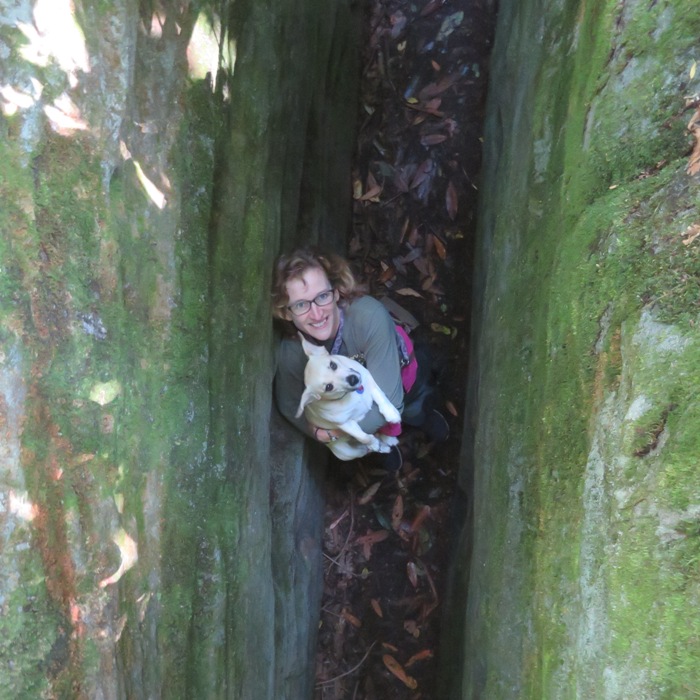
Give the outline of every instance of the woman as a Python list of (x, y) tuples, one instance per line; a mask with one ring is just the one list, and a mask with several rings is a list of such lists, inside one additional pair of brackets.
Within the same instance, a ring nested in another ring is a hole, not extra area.
[[(445, 420), (435, 409), (428, 410), (426, 399), (430, 392), (425, 371), (420, 373), (408, 336), (397, 326), (384, 306), (374, 298), (365, 295), (346, 261), (339, 256), (312, 249), (300, 249), (277, 259), (273, 282), (273, 315), (286, 323), (292, 333), (282, 340), (279, 350), (275, 383), (275, 395), (279, 411), (302, 432), (320, 442), (326, 443), (340, 436), (341, 431), (318, 428), (295, 416), (304, 387), (304, 370), (307, 360), (298, 338), (299, 330), (309, 340), (325, 347), (330, 353), (353, 357), (367, 367), (380, 387), (402, 415), (403, 422), (422, 427), (433, 440), (446, 440), (449, 429)], [(397, 436), (401, 427), (387, 425), (375, 405), (359, 425), (366, 433), (375, 433), (380, 430)], [(393, 471), (401, 467), (401, 453), (395, 446), (385, 458), (385, 467)]]

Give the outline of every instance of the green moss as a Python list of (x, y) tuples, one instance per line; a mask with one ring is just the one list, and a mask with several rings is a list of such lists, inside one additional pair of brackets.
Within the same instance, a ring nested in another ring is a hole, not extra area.
[[(40, 567), (30, 554), (22, 556), (21, 575), (25, 585), (13, 589), (10, 595), (0, 603), (0, 674), (2, 678), (0, 697), (6, 700), (13, 698), (28, 700), (42, 696), (48, 686), (48, 678), (54, 664), (59, 662), (60, 644), (56, 636), (62, 619), (53, 609), (47, 598)], [(8, 574), (11, 567), (3, 567), (3, 573)]]
[[(496, 56), (492, 101), (500, 110), (498, 132), (493, 112), (489, 138), (501, 137), (500, 160), (488, 164), (482, 231), (488, 235), (488, 273), (480, 336), (476, 450), (477, 543), (471, 595), (486, 598), (485, 608), (508, 623), (470, 619), (471, 650), (483, 665), (474, 664), (472, 695), (508, 698), (518, 687), (530, 698), (602, 697), (618, 679), (621, 695), (683, 697), (697, 687), (696, 669), (690, 669), (699, 638), (695, 621), (683, 622), (681, 610), (696, 605), (697, 543), (693, 535), (669, 542), (660, 539), (664, 523), (683, 520), (700, 500), (696, 476), (698, 403), (700, 376), (697, 329), (700, 295), (697, 245), (683, 245), (683, 232), (697, 221), (698, 199), (694, 182), (684, 172), (687, 143), (680, 76), (687, 76), (699, 30), (697, 16), (687, 25), (687, 3), (671, 1), (641, 6), (611, 2), (568, 3), (543, 19), (535, 6), (508, 2), (501, 9), (501, 47), (508, 46), (508, 59)], [(518, 513), (505, 496), (516, 482), (523, 489), (522, 508)], [(503, 562), (523, 563), (516, 582), (505, 575)], [(524, 37), (538, 35), (544, 48), (523, 46)], [(674, 663), (687, 670), (685, 684), (671, 673)], [(508, 538), (518, 527), (523, 533), (518, 540)], [(635, 399), (645, 410), (629, 411)]]

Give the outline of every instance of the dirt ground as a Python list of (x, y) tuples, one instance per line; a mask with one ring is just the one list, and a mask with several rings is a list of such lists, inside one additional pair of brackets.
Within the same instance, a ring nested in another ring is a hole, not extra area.
[(435, 682), (439, 656), (439, 639), (450, 536), (450, 510), (455, 491), (467, 373), (473, 241), (481, 152), (481, 132), (494, 18), (486, 0), (431, 0), (415, 3), (398, 0), (367, 0), (359, 128), (353, 179), (355, 201), (353, 230), (347, 254), (376, 297), (388, 296), (419, 323), (410, 334), (431, 346), (443, 412), (449, 420), (452, 434), (446, 443), (430, 444), (419, 430), (405, 429), (400, 441), (405, 463), (398, 475), (389, 475), (371, 458), (352, 463), (333, 463), (328, 483), (324, 543), (324, 593), (318, 639), (315, 700), (436, 700)]

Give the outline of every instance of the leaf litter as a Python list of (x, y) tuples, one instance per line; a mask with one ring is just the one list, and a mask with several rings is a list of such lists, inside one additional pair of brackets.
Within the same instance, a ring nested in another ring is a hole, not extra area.
[(451, 438), (444, 444), (431, 444), (421, 432), (405, 427), (401, 439), (403, 466), (396, 475), (386, 473), (377, 455), (349, 463), (332, 461), (327, 482), (324, 540), (324, 587), (317, 643), (315, 700), (437, 700), (441, 605), (446, 579), (450, 510), (455, 492), (468, 353), (473, 235), (481, 158), (483, 110), (494, 18), (485, 0), (430, 0), (413, 4), (403, 0), (367, 0), (358, 132), (353, 170), (353, 225), (347, 255), (375, 297), (383, 298), (397, 321), (404, 323), (414, 341), (430, 347), (434, 366), (431, 371), (443, 398), (442, 411), (451, 426)]

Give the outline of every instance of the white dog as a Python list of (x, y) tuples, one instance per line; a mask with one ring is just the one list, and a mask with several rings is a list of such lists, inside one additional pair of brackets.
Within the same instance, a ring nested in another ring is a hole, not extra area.
[(348, 435), (326, 444), (338, 458), (345, 461), (362, 457), (369, 452), (389, 452), (391, 446), (397, 444), (398, 438), (381, 434), (371, 435), (364, 432), (358, 423), (367, 413), (375, 402), (384, 418), (391, 423), (398, 423), (401, 419), (400, 414), (376, 383), (370, 372), (358, 362), (350, 358), (338, 355), (330, 355), (325, 347), (312, 344), (301, 337), (303, 349), (309, 358), (304, 373), (305, 387), (296, 416), (300, 417), (303, 412), (308, 422), (323, 429), (339, 429)]

